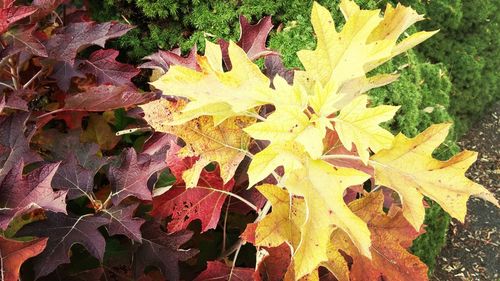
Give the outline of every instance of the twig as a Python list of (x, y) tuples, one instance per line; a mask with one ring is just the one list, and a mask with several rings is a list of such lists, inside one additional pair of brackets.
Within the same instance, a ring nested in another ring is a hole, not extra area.
[(12, 86), (8, 84), (1, 82), (0, 81), (0, 85), (2, 85), (9, 88), (9, 89), (14, 90), (16, 89)]
[(21, 88), (25, 89), (36, 79), (44, 72), (44, 68), (41, 68), (29, 81)]
[(131, 134), (137, 132), (143, 132), (152, 131), (152, 128), (150, 127), (141, 127), (139, 128), (133, 128), (119, 131), (114, 134), (117, 136), (125, 135), (127, 134)]

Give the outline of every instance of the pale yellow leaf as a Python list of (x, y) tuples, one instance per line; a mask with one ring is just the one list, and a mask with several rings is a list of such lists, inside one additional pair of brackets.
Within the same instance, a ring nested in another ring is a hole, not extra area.
[(301, 234), (300, 230), (305, 220), (305, 204), (303, 199), (291, 196), (286, 190), (274, 185), (266, 184), (255, 187), (272, 203), (272, 212), (266, 216), (263, 220), (259, 222), (255, 232), (256, 246), (276, 247), (286, 242), (292, 247), (292, 251), (297, 248), (301, 240)]
[(303, 169), (298, 169), (288, 174), (285, 186), (291, 193), (303, 196), (307, 206), (307, 219), (302, 229), (302, 240), (293, 257), (296, 277), (299, 278), (309, 273), (322, 263), (328, 260), (327, 251), (330, 235), (333, 230), (332, 226), (334, 225), (346, 232), (361, 253), (369, 257), (371, 256), (369, 248), (371, 243), (370, 238), (370, 233), (365, 223), (348, 208), (343, 199), (344, 190), (350, 186), (361, 184), (369, 178), (367, 174), (351, 168), (335, 168), (328, 163), (321, 160), (309, 160)]
[(366, 108), (368, 101), (367, 95), (362, 95), (355, 99), (341, 110), (339, 115), (334, 119), (335, 123), (335, 128), (343, 145), (346, 149), (351, 150), (354, 143), (363, 162), (367, 163), (369, 156), (368, 148), (375, 152), (385, 148), (391, 147), (394, 136), (388, 131), (380, 127), (379, 124), (391, 119), (399, 108), (398, 106), (391, 106), (383, 105), (372, 108)]
[(208, 47), (206, 56), (198, 56), (197, 60), (202, 71), (193, 70), (179, 65), (172, 66), (167, 73), (151, 84), (156, 88), (162, 90), (164, 94), (178, 96), (186, 98), (190, 101), (184, 109), (181, 117), (172, 120), (172, 124), (180, 124), (204, 115), (213, 115), (218, 124), (228, 118), (236, 116), (247, 115), (254, 107), (268, 103), (272, 91), (269, 87), (270, 81), (253, 62), (249, 60), (245, 52), (233, 42), (229, 42), (228, 53), (233, 65), (232, 70), (223, 73), (222, 64), (222, 57), (219, 46), (212, 43), (207, 43)]
[(375, 183), (391, 188), (398, 192), (403, 204), (403, 214), (416, 230), (419, 230), (424, 220), (425, 212), (422, 200), (424, 195), (437, 202), (449, 214), (463, 222), (467, 209), (467, 201), (470, 196), (478, 196), (489, 201), (498, 206), (498, 202), (490, 192), (480, 185), (465, 177), (465, 172), (477, 158), (477, 153), (465, 150), (446, 161), (440, 161), (432, 158), (432, 152), (445, 140), (451, 124), (438, 124), (432, 126), (414, 138), (408, 138), (402, 134), (397, 135), (391, 148), (382, 150), (371, 157), (370, 161), (375, 169)]

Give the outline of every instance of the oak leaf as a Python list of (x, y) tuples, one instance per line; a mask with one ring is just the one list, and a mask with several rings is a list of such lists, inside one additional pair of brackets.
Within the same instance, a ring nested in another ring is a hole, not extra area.
[(130, 238), (138, 242), (142, 242), (142, 236), (140, 231), (141, 225), (146, 221), (141, 218), (137, 218), (133, 217), (134, 213), (138, 207), (139, 203), (135, 203), (135, 204), (114, 206), (108, 209), (103, 210), (102, 217), (103, 217), (109, 220), (107, 228), (109, 235), (115, 235), (120, 234), (125, 235)]
[(346, 97), (344, 104), (359, 95), (371, 88), (382, 86), (395, 80), (396, 76), (384, 74), (366, 78), (366, 73), (394, 57), (434, 35), (437, 32), (418, 32), (397, 44), (397, 40), (404, 31), (410, 26), (423, 18), (411, 9), (400, 5), (395, 10), (389, 4), (383, 18), (379, 16), (379, 10), (362, 10), (351, 0), (342, 0), (341, 8), (346, 18), (346, 23), (343, 27), (341, 32), (336, 31), (334, 22), (328, 10), (315, 2), (312, 9), (311, 20), (317, 39), (317, 46), (314, 51), (302, 50), (298, 52), (299, 58), (304, 66), (305, 70), (296, 72), (296, 79), (312, 91), (314, 84), (318, 83), (324, 87), (330, 84), (335, 89), (328, 94), (334, 96), (341, 94)]
[(0, 35), (7, 31), (10, 26), (14, 23), (22, 19), (27, 17), (36, 12), (36, 7), (28, 6), (12, 6), (12, 3), (0, 9)]
[[(246, 52), (250, 60), (254, 61), (261, 57), (276, 53), (266, 48), (266, 43), (269, 32), (271, 31), (273, 27), (270, 16), (265, 17), (260, 20), (254, 25), (250, 24), (246, 16), (240, 15), (239, 19), (240, 25), (240, 38), (236, 44)], [(229, 42), (219, 38), (218, 42), (221, 47), (223, 59), (228, 70), (232, 68), (231, 60), (228, 53)]]
[(219, 46), (207, 41), (206, 46), (205, 56), (198, 56), (197, 61), (202, 71), (197, 71), (184, 66), (172, 65), (167, 73), (151, 84), (156, 88), (162, 90), (164, 94), (178, 96), (191, 100), (177, 117), (170, 124), (181, 124), (204, 115), (212, 115), (216, 125), (230, 117), (241, 115), (252, 115), (251, 111), (255, 106), (266, 104), (269, 96), (269, 80), (247, 56), (245, 52), (231, 41), (228, 48), (229, 55), (234, 66), (230, 71), (224, 72), (222, 66), (222, 54)]
[(196, 186), (199, 180), (201, 172), (205, 166), (212, 162), (216, 162), (219, 164), (221, 176), (224, 183), (227, 183), (233, 176), (239, 164), (245, 156), (250, 139), (241, 129), (256, 121), (251, 117), (233, 117), (226, 120), (217, 126), (214, 126), (213, 118), (208, 116), (202, 116), (178, 126), (170, 126), (170, 122), (174, 117), (173, 115), (178, 112), (183, 108), (185, 103), (182, 101), (173, 102), (165, 99), (160, 99), (140, 106), (144, 111), (145, 115), (145, 119), (156, 131), (174, 134), (186, 142), (186, 146), (181, 149), (178, 153), (180, 158), (189, 157), (197, 157), (199, 158), (191, 169), (186, 170), (182, 176), (188, 188)]
[(24, 242), (15, 240), (7, 239), (1, 236), (0, 237), (0, 265), (1, 265), (0, 269), (2, 273), (2, 281), (15, 281), (19, 280), (19, 273), (21, 266), (26, 260), (39, 254), (43, 251), (46, 246), (47, 238), (38, 239), (31, 241)]
[(196, 70), (200, 70), (199, 66), (196, 59), (197, 53), (197, 48), (198, 47), (194, 46), (186, 57), (181, 56), (181, 49), (177, 48), (170, 51), (166, 51), (160, 50), (158, 52), (145, 57), (143, 60), (148, 60), (148, 61), (138, 66), (138, 68), (142, 68), (155, 69), (159, 70), (162, 74), (166, 73), (172, 65), (179, 65)]
[(31, 134), (25, 135), (26, 123), (30, 115), (26, 113), (19, 113), (17, 114), (13, 114), (6, 116), (0, 116), (0, 173), (0, 181), (4, 178), (7, 173), (21, 161), (28, 164), (42, 160), (41, 157), (30, 149), (29, 144), (31, 138)]
[(272, 247), (276, 247), (286, 242), (294, 249), (297, 249), (301, 241), (301, 228), (306, 219), (305, 214), (306, 205), (303, 199), (292, 196), (285, 190), (273, 185), (265, 184), (256, 187), (269, 201), (272, 205), (272, 212), (259, 222), (255, 231), (255, 244), (261, 246)]
[(82, 244), (88, 251), (92, 255), (102, 261), (104, 256), (105, 245), (105, 241), (98, 228), (108, 223), (108, 219), (91, 215), (78, 216), (47, 212), (47, 220), (38, 221), (27, 225), (17, 232), (16, 236), (37, 236), (48, 237), (47, 247), (41, 254), (34, 258), (34, 270), (36, 279), (52, 272), (60, 265), (70, 262), (69, 252), (74, 243)]
[(366, 165), (369, 157), (368, 147), (375, 152), (385, 148), (390, 148), (394, 137), (392, 133), (380, 127), (379, 124), (391, 119), (399, 108), (396, 106), (381, 105), (373, 108), (366, 108), (368, 97), (367, 95), (361, 95), (353, 100), (341, 110), (338, 116), (334, 118), (335, 128), (341, 142), (348, 151), (352, 150), (352, 144), (354, 143), (361, 158)]
[(78, 52), (83, 49), (92, 45), (97, 45), (101, 47), (104, 47), (106, 41), (113, 38), (119, 37), (123, 35), (134, 27), (127, 25), (115, 22), (96, 23), (92, 22), (77, 22), (56, 30), (55, 34), (51, 36), (45, 44), (47, 49), (49, 58), (59, 61), (67, 62), (72, 66), (74, 65), (75, 59)]
[(188, 241), (192, 237), (192, 232), (187, 230), (171, 234), (165, 233), (161, 228), (160, 224), (153, 222), (146, 222), (141, 228), (142, 235), (143, 235), (141, 244), (134, 255), (134, 274), (136, 279), (143, 275), (146, 267), (151, 265), (159, 268), (166, 278), (174, 281), (179, 280), (179, 275), (180, 275), (178, 263), (180, 261), (186, 261), (197, 254), (199, 250), (193, 249), (181, 249), (180, 247)]
[(118, 50), (106, 49), (94, 51), (87, 60), (84, 60), (80, 66), (80, 71), (93, 74), (97, 79), (97, 84), (111, 84), (119, 86), (126, 85), (133, 86), (131, 79), (140, 73), (140, 70), (136, 69), (133, 65), (126, 64), (116, 61), (116, 58), (119, 54)]
[(0, 183), (0, 204), (3, 208), (0, 212), (0, 229), (5, 229), (14, 217), (34, 208), (42, 208), (56, 212), (60, 212), (66, 214), (66, 205), (65, 200), (67, 191), (54, 191), (51, 186), (51, 182), (60, 163), (52, 164), (47, 164), (25, 175), (21, 174), (25, 164), (21, 161), (14, 166), (6, 175)]
[(111, 196), (112, 202), (116, 206), (127, 197), (132, 196), (142, 200), (152, 200), (152, 194), (150, 189), (147, 184), (149, 179), (153, 174), (166, 168), (167, 168), (166, 162), (161, 159), (158, 159), (144, 153), (138, 155), (133, 148), (128, 148), (122, 152), (120, 162), (112, 165), (109, 169), (108, 177), (111, 184), (113, 192)]
[(251, 268), (240, 268), (238, 267), (232, 268), (221, 262), (217, 261), (208, 261), (206, 269), (199, 275), (193, 280), (196, 281), (210, 280), (219, 281), (228, 281), (232, 280), (237, 281), (242, 281), (253, 280), (253, 276), (254, 270)]
[(453, 217), (463, 222), (467, 211), (467, 201), (470, 196), (477, 196), (489, 201), (498, 206), (498, 202), (491, 193), (482, 186), (466, 178), (464, 173), (477, 158), (477, 152), (464, 151), (445, 161), (440, 161), (432, 158), (432, 152), (445, 140), (450, 128), (451, 124), (439, 124), (431, 126), (414, 138), (408, 138), (401, 133), (396, 136), (392, 148), (381, 150), (370, 158), (370, 162), (375, 168), (375, 184), (386, 186), (398, 192), (403, 205), (403, 214), (415, 229), (419, 230), (424, 221), (425, 213), (423, 202), (424, 195), (435, 201), (447, 212)]

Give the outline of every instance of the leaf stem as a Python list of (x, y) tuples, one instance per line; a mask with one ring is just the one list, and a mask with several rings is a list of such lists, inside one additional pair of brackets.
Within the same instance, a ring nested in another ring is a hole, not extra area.
[(241, 201), (257, 212), (259, 211), (257, 206), (256, 206), (247, 200), (240, 196), (234, 193), (223, 190), (207, 187), (198, 186), (194, 188), (196, 188), (205, 189), (217, 192), (223, 193), (230, 196), (235, 198)]
[(44, 70), (44, 68), (41, 68), (29, 81), (21, 88), (25, 89), (36, 79), (42, 74), (43, 74)]

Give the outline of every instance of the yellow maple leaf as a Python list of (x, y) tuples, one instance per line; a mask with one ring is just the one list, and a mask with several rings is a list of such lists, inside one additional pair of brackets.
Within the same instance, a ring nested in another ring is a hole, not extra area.
[(256, 246), (276, 247), (286, 242), (292, 247), (292, 251), (297, 248), (301, 240), (301, 234), (300, 230), (305, 220), (305, 204), (303, 198), (294, 197), (285, 190), (277, 186), (269, 184), (265, 184), (256, 187), (269, 201), (272, 205), (272, 212), (259, 222), (256, 231), (255, 236)]
[(233, 66), (230, 71), (224, 72), (222, 68), (222, 56), (220, 47), (208, 41), (205, 56), (197, 56), (197, 61), (202, 71), (197, 71), (183, 66), (177, 65), (172, 66), (167, 73), (151, 84), (165, 94), (183, 97), (190, 101), (183, 109), (181, 114), (171, 121), (171, 125), (184, 123), (200, 116), (209, 115), (214, 117), (215, 125), (231, 117), (252, 114), (251, 110), (258, 105), (269, 103), (270, 81), (248, 57), (244, 51), (232, 41), (229, 45), (228, 52)]
[(390, 149), (381, 150), (370, 158), (370, 163), (375, 167), (375, 184), (386, 186), (398, 192), (403, 205), (403, 214), (416, 230), (419, 230), (424, 220), (425, 212), (422, 200), (424, 195), (437, 202), (447, 212), (453, 217), (463, 222), (466, 214), (467, 207), (466, 203), (469, 197), (473, 195), (481, 197), (493, 203), (498, 206), (498, 202), (491, 193), (482, 186), (465, 177), (465, 172), (477, 158), (477, 152), (464, 151), (445, 161), (440, 161), (432, 158), (432, 152), (445, 140), (451, 125), (447, 124), (439, 124), (431, 126), (414, 138), (408, 138), (402, 134), (397, 135)]
[(352, 0), (342, 0), (341, 9), (346, 19), (346, 23), (340, 33), (336, 31), (334, 22), (328, 10), (315, 2), (312, 9), (311, 20), (317, 39), (317, 45), (315, 50), (300, 50), (298, 55), (306, 71), (296, 71), (294, 83), (300, 83), (312, 93), (316, 82), (325, 87), (329, 84), (335, 85), (335, 89), (327, 93), (335, 96), (340, 94), (344, 95), (344, 105), (352, 99), (370, 89), (388, 84), (396, 80), (397, 76), (390, 74), (380, 74), (366, 79), (366, 73), (394, 57), (422, 42), (432, 36), (436, 32), (418, 32), (398, 43), (398, 39), (407, 28), (423, 18), (411, 8), (399, 5), (395, 8), (388, 4), (383, 18), (379, 15), (380, 10), (362, 10)]
[(298, 169), (288, 174), (285, 184), (290, 193), (303, 196), (307, 207), (307, 214), (306, 221), (301, 229), (302, 237), (301, 243), (294, 254), (294, 269), (297, 279), (311, 272), (323, 262), (328, 261), (327, 250), (328, 242), (334, 225), (345, 232), (363, 255), (370, 257), (370, 233), (365, 223), (348, 208), (343, 199), (344, 192), (348, 187), (361, 184), (371, 177), (360, 171), (349, 168), (335, 168), (325, 161), (308, 159), (303, 169)]
[[(267, 184), (256, 187), (271, 203), (273, 208), (271, 213), (264, 218), (258, 225), (256, 229), (256, 245), (260, 246), (275, 247), (280, 245), (285, 242), (289, 244), (292, 248), (293, 260), (285, 276), (285, 280), (316, 280), (317, 272), (314, 268), (317, 268), (318, 264), (317, 260), (327, 260), (322, 266), (326, 266), (337, 276), (347, 276), (347, 265), (343, 257), (337, 252), (326, 250), (327, 243), (333, 228), (329, 223), (325, 215), (315, 213), (325, 211), (318, 208), (312, 208), (309, 213), (303, 198), (297, 197), (290, 194), (286, 190), (274, 185)], [(306, 222), (306, 214), (315, 219), (311, 219)], [(313, 268), (312, 272), (303, 273), (308, 268)], [(337, 278), (340, 280), (347, 280), (349, 279)], [(301, 271), (295, 272), (296, 268)], [(300, 247), (299, 251), (295, 251)]]
[(341, 110), (339, 115), (334, 119), (335, 123), (335, 128), (344, 147), (351, 151), (353, 142), (355, 144), (362, 161), (367, 164), (369, 156), (368, 148), (375, 152), (385, 148), (391, 147), (394, 136), (388, 131), (380, 127), (379, 124), (391, 119), (399, 108), (399, 106), (393, 106), (383, 105), (372, 108), (366, 108), (368, 101), (368, 95), (361, 95), (353, 100)]
[(192, 168), (187, 170), (182, 174), (187, 187), (192, 187), (196, 186), (201, 172), (204, 167), (211, 162), (217, 162), (220, 167), (220, 172), (224, 183), (228, 182), (233, 176), (239, 164), (246, 155), (248, 146), (251, 138), (241, 130), (256, 121), (252, 118), (243, 116), (228, 118), (216, 127), (211, 116), (202, 116), (181, 125), (173, 126), (169, 125), (178, 112), (186, 105), (184, 101), (172, 102), (165, 99), (161, 99), (139, 106), (145, 111), (145, 119), (156, 131), (174, 134), (186, 142), (186, 146), (179, 151), (179, 157), (197, 156), (199, 158)]

